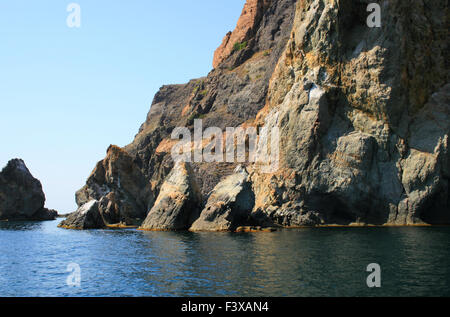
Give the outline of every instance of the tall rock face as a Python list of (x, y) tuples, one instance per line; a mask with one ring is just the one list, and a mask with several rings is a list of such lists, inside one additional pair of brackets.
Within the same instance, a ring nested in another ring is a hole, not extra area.
[[(245, 163), (253, 198), (252, 219), (264, 219), (264, 225), (296, 226), (334, 224), (379, 224), (402, 225), (450, 223), (449, 181), (450, 177), (448, 139), (450, 123), (449, 96), (450, 92), (448, 34), (448, 9), (446, 0), (436, 0), (432, 2), (381, 0), (381, 28), (367, 27), (367, 5), (372, 1), (360, 0), (279, 0), (266, 1), (248, 0), (235, 31), (229, 33), (215, 53), (213, 69), (207, 76), (182, 85), (163, 86), (156, 95), (147, 118), (132, 143), (122, 150), (139, 177), (132, 177), (126, 189), (117, 186), (116, 181), (105, 179), (105, 162), (98, 166), (77, 196), (79, 205), (93, 199), (100, 201), (108, 196), (127, 195), (142, 216), (153, 208), (153, 199), (141, 197), (157, 197), (164, 181), (174, 166), (170, 153), (175, 141), (170, 138), (175, 127), (186, 127), (192, 132), (195, 119), (202, 119), (203, 129), (216, 126), (223, 131), (228, 127), (257, 126), (280, 130), (279, 168), (268, 175), (251, 163)], [(215, 187), (233, 173), (237, 163), (192, 163), (196, 181), (205, 200), (199, 207), (204, 208)], [(123, 214), (124, 205), (116, 202), (113, 213)], [(126, 169), (118, 164), (115, 173), (123, 173)], [(200, 215), (215, 223), (210, 215)]]
[(368, 28), (365, 22), (367, 1), (336, 1), (306, 0), (297, 2), (295, 20), (289, 42), (271, 81), (266, 108), (259, 118), (267, 126), (281, 128), (281, 169), (272, 175), (254, 175), (255, 193), (257, 197), (257, 208), (268, 213), (275, 222), (288, 226), (328, 223), (392, 224), (401, 225), (428, 223), (450, 223), (449, 188), (449, 158), (448, 145), (449, 123), (448, 10), (446, 1), (434, 1), (432, 6), (420, 1), (381, 1), (382, 28)]
[[(192, 131), (194, 120), (200, 118), (203, 122), (203, 128), (216, 127), (223, 129), (227, 127), (236, 127), (254, 118), (261, 109), (265, 106), (269, 83), (279, 59), (282, 55), (287, 43), (291, 31), (295, 13), (295, 0), (279, 0), (261, 8), (261, 17), (257, 27), (253, 27), (252, 35), (246, 46), (234, 51), (217, 67), (209, 73), (207, 77), (193, 80), (184, 85), (174, 85), (162, 87), (155, 97), (146, 120), (142, 125), (133, 142), (124, 148), (133, 157), (147, 179), (155, 185), (155, 196), (157, 196), (160, 187), (164, 179), (173, 167), (173, 163), (170, 153), (175, 141), (171, 140), (171, 134), (175, 127), (187, 127)], [(193, 168), (196, 173), (198, 183), (201, 189), (203, 196), (207, 196), (221, 178), (232, 173), (237, 164), (193, 164)]]
[(22, 159), (14, 159), (9, 161), (7, 165), (0, 173), (0, 220), (54, 220), (57, 215), (56, 211), (44, 208), (45, 200), (45, 196), (40, 181), (33, 177)]

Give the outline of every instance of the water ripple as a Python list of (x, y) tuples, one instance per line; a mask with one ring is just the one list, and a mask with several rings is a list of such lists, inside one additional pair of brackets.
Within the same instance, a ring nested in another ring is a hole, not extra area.
[[(133, 230), (71, 231), (57, 228), (57, 221), (39, 223), (35, 222), (0, 222), (0, 296), (450, 296), (450, 228), (335, 228), (295, 230), (253, 234), (144, 232)], [(364, 269), (370, 263), (379, 263), (382, 268), (382, 287), (378, 289), (369, 289), (366, 284), (367, 274)], [(67, 287), (66, 280), (69, 274), (66, 270), (69, 263), (77, 263), (81, 269), (81, 287)]]

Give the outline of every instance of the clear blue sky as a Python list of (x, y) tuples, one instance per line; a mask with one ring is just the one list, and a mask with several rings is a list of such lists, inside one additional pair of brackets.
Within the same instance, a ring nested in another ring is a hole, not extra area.
[[(75, 211), (74, 194), (85, 182), (96, 162), (103, 158), (110, 143), (123, 146), (131, 142), (145, 118), (155, 93), (162, 84), (184, 83), (190, 79), (205, 76), (211, 69), (213, 53), (228, 30), (233, 30), (246, 0), (171, 0), (132, 0), (128, 1), (108, 0), (71, 1), (53, 0), (26, 1), (22, 0), (0, 0), (0, 170), (12, 158), (22, 158), (34, 176), (41, 180), (47, 199), (46, 205), (63, 213)], [(73, 1), (81, 6), (81, 28), (69, 28), (66, 24), (66, 6)]]

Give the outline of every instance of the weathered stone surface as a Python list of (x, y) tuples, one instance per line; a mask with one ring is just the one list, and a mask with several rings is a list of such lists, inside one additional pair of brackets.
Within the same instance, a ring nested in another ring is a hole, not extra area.
[(409, 129), (410, 133), (409, 143), (410, 149), (405, 155), (404, 159), (400, 160), (399, 165), (402, 172), (401, 179), (405, 194), (392, 221), (396, 223), (409, 222), (413, 223), (418, 219), (427, 223), (434, 224), (450, 223), (450, 190), (449, 186), (450, 174), (450, 156), (449, 145), (450, 123), (450, 84), (448, 84), (431, 96), (430, 100), (413, 119)]
[(75, 212), (68, 215), (66, 219), (61, 222), (58, 226), (62, 228), (69, 229), (79, 230), (96, 229), (101, 229), (106, 227), (99, 210), (99, 203), (95, 200), (91, 200), (83, 205)]
[(211, 194), (205, 207), (201, 213), (200, 218), (195, 221), (190, 229), (192, 231), (234, 231), (238, 226), (252, 223), (251, 214), (254, 204), (254, 195), (251, 189), (251, 185), (248, 179), (249, 175), (244, 168), (238, 167), (235, 174), (228, 176), (215, 187)]
[(195, 180), (192, 169), (188, 163), (177, 163), (166, 179), (162, 186), (158, 197), (153, 207), (148, 214), (140, 229), (147, 230), (187, 230), (198, 217), (202, 200), (200, 190)]
[(14, 159), (9, 161), (7, 165), (0, 173), (0, 219), (15, 220), (54, 220), (57, 215), (56, 211), (44, 208), (45, 200), (45, 196), (40, 181), (33, 177), (22, 159)]
[(367, 1), (340, 1), (306, 0), (297, 2), (297, 12), (290, 41), (276, 69), (268, 94), (268, 106), (258, 117), (264, 125), (281, 128), (281, 169), (273, 175), (252, 174), (257, 203), (255, 209), (266, 213), (275, 223), (288, 226), (331, 224), (386, 224), (409, 225), (425, 223), (449, 223), (448, 164), (449, 105), (448, 96), (448, 52), (444, 48), (448, 45), (445, 33), (448, 17), (448, 9), (444, 1), (436, 1), (431, 8), (420, 1), (408, 2), (382, 1), (383, 15), (382, 27), (373, 29), (365, 26)]
[[(257, 225), (294, 227), (332, 224), (347, 225), (385, 225), (450, 224), (449, 171), (449, 94), (448, 5), (446, 0), (435, 0), (431, 6), (423, 1), (380, 1), (382, 12), (382, 28), (367, 28), (367, 0), (279, 0), (275, 1), (248, 1), (247, 6), (256, 9), (251, 11), (245, 9), (235, 32), (228, 34), (215, 56), (215, 68), (207, 76), (182, 85), (163, 86), (156, 95), (147, 118), (132, 143), (125, 148), (135, 168), (141, 172), (143, 183), (152, 183), (151, 190), (156, 197), (173, 166), (170, 152), (175, 141), (169, 136), (175, 127), (187, 127), (192, 130), (195, 117), (203, 119), (203, 128), (217, 127), (223, 130), (227, 127), (254, 126), (280, 129), (280, 156), (279, 169), (271, 174), (263, 173), (255, 165), (247, 163), (248, 178), (254, 197), (254, 205), (250, 217)], [(226, 204), (210, 192), (232, 173), (237, 164), (192, 163), (196, 180), (204, 197), (208, 197), (208, 212), (203, 212), (194, 228), (210, 213), (213, 230), (227, 230), (246, 225), (244, 217), (232, 225), (226, 215), (232, 214)], [(109, 186), (107, 193), (97, 195), (106, 182), (100, 177), (91, 177), (79, 197), (82, 202), (90, 197), (101, 200), (101, 208), (109, 208), (106, 214), (116, 214), (121, 208), (123, 191), (117, 186)], [(230, 49), (236, 43), (248, 42), (237, 50)], [(127, 196), (140, 192), (131, 185)], [(150, 210), (153, 204), (149, 202), (143, 210)], [(130, 201), (143, 201), (133, 197)], [(214, 201), (223, 203), (216, 206)]]
[(150, 182), (146, 180), (143, 174), (130, 155), (124, 150), (116, 146), (110, 146), (105, 159), (99, 162), (87, 181), (85, 186), (76, 193), (76, 201), (79, 207), (92, 200), (99, 200), (99, 209), (107, 224), (111, 224), (124, 223), (128, 225), (139, 225), (145, 218), (148, 210), (152, 205), (154, 200)]

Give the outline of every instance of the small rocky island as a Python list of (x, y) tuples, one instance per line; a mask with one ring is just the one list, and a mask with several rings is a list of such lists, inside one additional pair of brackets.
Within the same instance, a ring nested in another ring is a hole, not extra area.
[(40, 221), (56, 219), (58, 212), (45, 208), (45, 195), (43, 191), (41, 183), (38, 179), (34, 178), (26, 166), (23, 160), (19, 159), (11, 159), (6, 166), (0, 173), (0, 220), (33, 220)]

